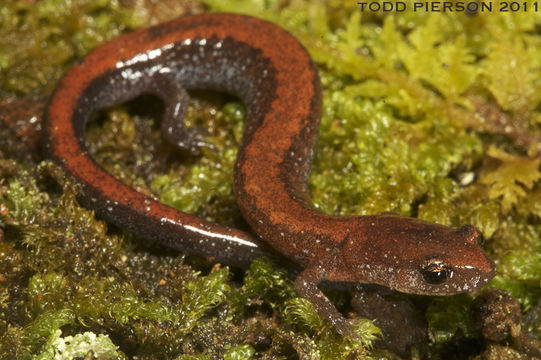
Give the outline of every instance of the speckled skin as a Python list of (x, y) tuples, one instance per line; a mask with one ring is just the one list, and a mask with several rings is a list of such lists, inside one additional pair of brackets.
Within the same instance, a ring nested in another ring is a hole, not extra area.
[(96, 49), (79, 64), (73, 67), (59, 84), (48, 109), (44, 128), (47, 152), (83, 186), (83, 202), (104, 218), (151, 241), (180, 250), (212, 257), (219, 261), (242, 265), (268, 252), (260, 240), (245, 232), (220, 226), (170, 208), (131, 189), (109, 175), (89, 157), (83, 139), (84, 127), (92, 111), (128, 100), (142, 93), (155, 93), (165, 102), (165, 114), (162, 128), (165, 138), (178, 146), (194, 150), (203, 143), (196, 130), (184, 128), (182, 121), (188, 97), (185, 89), (212, 89), (237, 94), (248, 107), (248, 121), (235, 166), (235, 190), (238, 204), (245, 218), (258, 236), (279, 252), (304, 268), (294, 283), (299, 293), (314, 303), (316, 309), (342, 333), (351, 333), (347, 322), (317, 287), (322, 280), (375, 283), (405, 292), (435, 295), (445, 295), (478, 290), (494, 275), (494, 266), (478, 245), (482, 235), (470, 225), (457, 229), (392, 215), (353, 217), (327, 216), (314, 210), (306, 189), (321, 113), (321, 91), (317, 71), (305, 49), (287, 32), (267, 22), (250, 17), (228, 14), (206, 14), (179, 19), (123, 36)]

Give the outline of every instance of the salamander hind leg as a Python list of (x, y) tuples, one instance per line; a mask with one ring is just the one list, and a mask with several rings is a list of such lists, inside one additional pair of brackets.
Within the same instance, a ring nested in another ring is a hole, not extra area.
[(99, 110), (131, 100), (142, 94), (151, 94), (156, 96), (164, 103), (164, 113), (161, 125), (161, 133), (165, 140), (175, 147), (189, 152), (195, 155), (199, 155), (201, 147), (214, 147), (205, 141), (206, 132), (202, 129), (195, 127), (188, 128), (184, 126), (184, 119), (190, 100), (189, 94), (172, 72), (165, 72), (155, 71), (151, 69), (133, 69), (131, 73), (140, 74), (136, 76), (126, 76), (127, 70), (121, 69), (111, 73), (101, 81), (95, 81), (97, 86), (91, 86), (92, 91), (86, 95), (94, 101), (94, 109)]
[(142, 94), (152, 94), (157, 96), (164, 104), (164, 112), (163, 119), (161, 123), (161, 131), (163, 138), (173, 146), (199, 156), (201, 147), (206, 147), (214, 149), (213, 145), (205, 141), (206, 131), (200, 128), (194, 127), (184, 127), (184, 118), (190, 101), (190, 97), (187, 91), (173, 74), (168, 72), (153, 72), (148, 69), (148, 76), (136, 76), (126, 79), (122, 78), (122, 72), (113, 74), (111, 79), (107, 83), (108, 88), (105, 94), (110, 94), (97, 104), (98, 109), (115, 105), (134, 98)]
[(194, 155), (199, 155), (201, 148), (205, 147), (214, 150), (216, 149), (214, 145), (206, 141), (205, 138), (208, 134), (204, 129), (197, 127), (184, 127), (184, 117), (190, 100), (188, 93), (177, 84), (174, 89), (176, 93), (173, 101), (165, 101), (165, 108), (164, 117), (161, 124), (161, 131), (162, 135), (169, 143), (175, 147), (189, 152)]
[(161, 133), (165, 140), (175, 147), (189, 152), (194, 155), (199, 155), (201, 147), (206, 147), (211, 149), (215, 149), (214, 145), (207, 142), (204, 137), (208, 135), (205, 130), (197, 127), (186, 127), (184, 124), (184, 119), (189, 103), (190, 97), (188, 93), (177, 80), (174, 76), (169, 76), (167, 72), (158, 76), (154, 76), (152, 83), (149, 86), (149, 92), (156, 94), (164, 102), (165, 108), (163, 119), (161, 125)]
[(295, 280), (295, 288), (301, 296), (305, 298), (311, 302), (319, 315), (329, 322), (340, 334), (356, 338), (356, 336), (353, 332), (348, 321), (343, 316), (323, 293), (318, 287), (319, 283), (327, 279), (326, 272), (321, 266), (307, 268), (300, 273)]

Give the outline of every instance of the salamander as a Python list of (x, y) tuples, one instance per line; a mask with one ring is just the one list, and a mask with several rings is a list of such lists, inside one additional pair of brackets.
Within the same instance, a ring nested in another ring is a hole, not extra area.
[[(55, 90), (47, 110), (44, 128), (45, 150), (82, 188), (82, 203), (113, 224), (125, 228), (146, 240), (172, 248), (213, 258), (224, 263), (245, 265), (257, 257), (269, 254), (265, 243), (303, 268), (294, 283), (300, 295), (311, 301), (318, 312), (343, 334), (351, 334), (349, 324), (317, 286), (323, 281), (372, 283), (413, 294), (444, 295), (477, 291), (495, 275), (494, 264), (482, 250), (482, 234), (471, 224), (456, 229), (411, 218), (388, 214), (365, 216), (328, 216), (317, 211), (310, 200), (306, 183), (314, 153), (322, 106), (322, 92), (316, 67), (304, 47), (288, 32), (273, 24), (253, 17), (231, 14), (203, 14), (180, 18), (163, 24), (124, 35), (95, 49), (67, 72)], [(169, 207), (128, 187), (104, 171), (89, 155), (83, 139), (85, 127), (91, 113), (134, 98), (144, 93), (154, 94), (163, 101), (165, 108), (161, 129), (163, 136), (175, 146), (195, 151), (205, 142), (197, 129), (184, 127), (183, 118), (189, 98), (187, 90), (208, 89), (234, 94), (247, 106), (247, 123), (234, 168), (234, 186), (237, 203), (244, 217), (255, 234), (219, 225)]]

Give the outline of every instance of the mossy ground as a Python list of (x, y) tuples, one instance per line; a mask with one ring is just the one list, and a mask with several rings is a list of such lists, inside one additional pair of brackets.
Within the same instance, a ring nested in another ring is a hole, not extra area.
[[(541, 297), (541, 187), (539, 180), (541, 73), (541, 14), (534, 12), (500, 13), (361, 13), (354, 1), (205, 0), (211, 10), (241, 12), (268, 19), (292, 32), (307, 48), (319, 66), (324, 92), (324, 111), (314, 166), (309, 182), (312, 199), (321, 211), (331, 214), (370, 214), (389, 211), (454, 226), (470, 223), (484, 231), (487, 251), (497, 264), (498, 276), (489, 284), (506, 290), (519, 300), (527, 312)], [(64, 347), (64, 358), (81, 357), (91, 349), (98, 358), (180, 359), (325, 358), (365, 357), (378, 330), (368, 321), (358, 320), (358, 343), (341, 337), (319, 320), (307, 303), (296, 296), (286, 274), (263, 261), (254, 264), (244, 279), (224, 268), (160, 249), (148, 249), (130, 235), (95, 219), (92, 212), (80, 207), (75, 198), (77, 187), (63, 176), (59, 169), (48, 162), (14, 161), (20, 159), (2, 146), (0, 170), (0, 358), (51, 359)], [(235, 99), (201, 92), (191, 106), (186, 121), (206, 128), (218, 151), (205, 151), (201, 158), (179, 155), (162, 142), (158, 130), (161, 108), (153, 98), (143, 98), (98, 115), (86, 133), (92, 154), (108, 171), (140, 191), (154, 194), (167, 204), (224, 224), (243, 226), (232, 192), (232, 166), (243, 129), (244, 109)], [(168, 12), (159, 12), (148, 2), (42, 0), (38, 2), (7, 0), (0, 5), (0, 98), (47, 98), (62, 74), (91, 48), (126, 31), (203, 7), (197, 2), (184, 2)], [(433, 358), (453, 339), (481, 340), (467, 312), (473, 296), (422, 299), (427, 313)], [(541, 337), (541, 318), (530, 323), (530, 331)]]

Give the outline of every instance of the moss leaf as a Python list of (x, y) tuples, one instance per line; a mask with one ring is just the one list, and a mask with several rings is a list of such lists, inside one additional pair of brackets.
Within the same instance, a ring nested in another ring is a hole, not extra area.
[(492, 199), (501, 198), (502, 204), (502, 209), (506, 214), (511, 208), (511, 207), (527, 194), (525, 189), (531, 190), (535, 182), (541, 178), (541, 174), (539, 170), (541, 159), (531, 159), (510, 154), (503, 151), (491, 145), (486, 154), (503, 162), (495, 170), (487, 173), (480, 179), (481, 183), (485, 184), (489, 186), (489, 197)]
[(534, 109), (541, 99), (541, 93), (538, 87), (533, 85), (539, 84), (540, 74), (538, 60), (539, 54), (533, 47), (529, 47), (520, 39), (516, 39), (506, 36), (502, 36), (497, 42), (493, 42), (492, 48), (482, 68), (482, 72), (484, 76), (488, 81), (487, 87), (494, 96), (503, 109), (513, 111), (525, 111)]
[(224, 360), (251, 360), (255, 352), (255, 350), (252, 346), (248, 345), (240, 345), (234, 347), (227, 351), (224, 355)]

